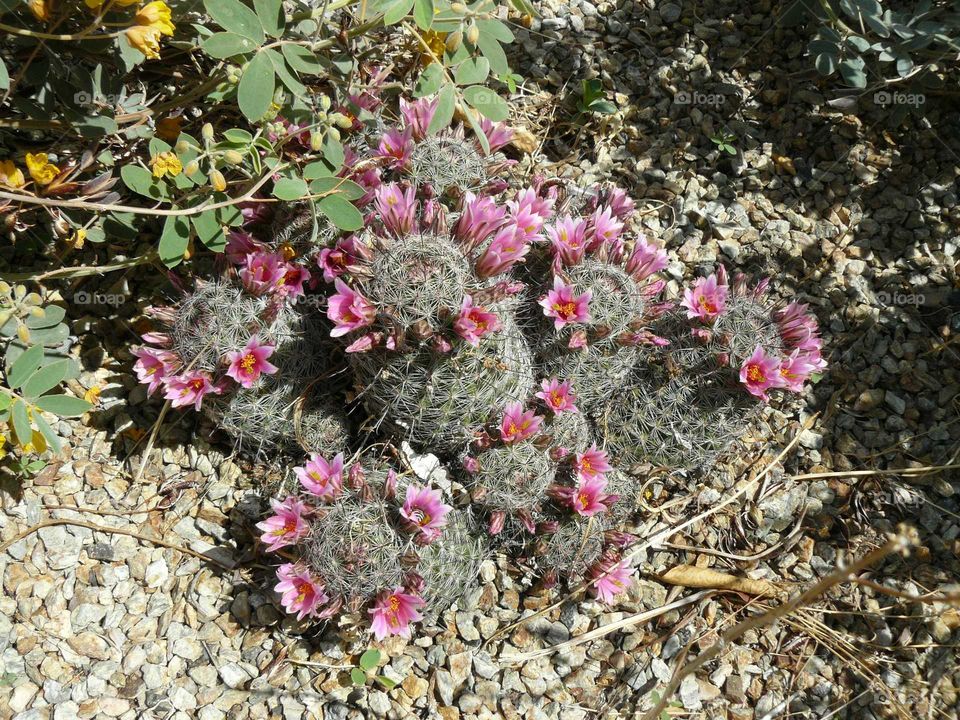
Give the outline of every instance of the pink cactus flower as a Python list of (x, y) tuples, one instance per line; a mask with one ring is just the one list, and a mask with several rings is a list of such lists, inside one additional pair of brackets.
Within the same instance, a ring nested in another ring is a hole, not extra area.
[(494, 123), (485, 117), (481, 117), (480, 122), (481, 129), (488, 141), (491, 152), (495, 152), (512, 141), (514, 134), (513, 130), (503, 123)]
[(223, 388), (213, 383), (207, 373), (200, 371), (187, 371), (179, 375), (174, 375), (166, 378), (164, 398), (171, 401), (171, 406), (176, 408), (194, 404), (195, 410), (200, 411), (203, 398), (209, 394), (218, 395), (223, 392)]
[(687, 317), (710, 321), (722, 313), (725, 309), (725, 303), (728, 293), (728, 286), (724, 283), (719, 283), (716, 275), (712, 273), (709, 277), (697, 279), (692, 289), (686, 289), (680, 305), (687, 309)]
[(546, 233), (551, 243), (555, 257), (559, 258), (562, 264), (566, 266), (576, 265), (582, 261), (586, 248), (586, 237), (587, 225), (586, 221), (580, 218), (575, 219), (568, 215), (551, 225), (546, 227)]
[(532, 410), (525, 410), (521, 402), (514, 402), (507, 405), (502, 416), (500, 427), (500, 435), (503, 442), (509, 444), (525, 440), (535, 435), (539, 432), (543, 419)]
[(739, 376), (740, 380), (745, 386), (749, 393), (763, 400), (768, 401), (767, 391), (772, 388), (784, 387), (786, 382), (781, 373), (781, 362), (779, 358), (766, 353), (762, 347), (758, 345), (752, 356), (745, 361), (741, 367)]
[(501, 229), (475, 264), (475, 269), (479, 277), (488, 278), (507, 272), (527, 255), (530, 247), (526, 240), (516, 232), (516, 227), (508, 226)]
[(383, 136), (378, 147), (379, 154), (385, 158), (389, 158), (391, 167), (402, 167), (408, 164), (415, 146), (412, 136), (412, 130), (408, 128), (402, 131), (394, 128), (387, 131)]
[(415, 224), (415, 215), (417, 207), (415, 187), (410, 186), (403, 191), (397, 183), (390, 183), (380, 186), (375, 193), (376, 206), (386, 229), (395, 236), (401, 236), (409, 234), (413, 231)]
[(158, 390), (167, 378), (180, 363), (178, 356), (171, 351), (158, 349), (146, 346), (142, 346), (131, 351), (138, 359), (133, 366), (139, 382), (147, 384), (147, 394), (152, 394)]
[(278, 253), (271, 253), (256, 251), (246, 255), (244, 259), (244, 265), (239, 272), (241, 280), (246, 288), (252, 292), (259, 295), (273, 291), (281, 281), (286, 268), (286, 262), (284, 256)]
[(591, 589), (598, 599), (607, 604), (613, 604), (618, 596), (627, 591), (633, 583), (631, 570), (625, 561), (618, 561), (607, 557), (597, 562), (590, 570), (590, 576), (596, 580)]
[(379, 593), (373, 608), (368, 611), (372, 617), (372, 629), (377, 640), (382, 640), (388, 636), (397, 635), (408, 638), (411, 636), (410, 623), (421, 620), (422, 616), (417, 609), (425, 604), (422, 598), (416, 595), (405, 593), (403, 587), (396, 587), (392, 591), (384, 590)]
[(604, 193), (605, 199), (605, 204), (611, 208), (615, 216), (621, 220), (626, 220), (634, 212), (635, 206), (634, 201), (627, 195), (626, 191), (618, 187), (611, 187)]
[(820, 349), (818, 334), (819, 330), (816, 318), (808, 312), (809, 306), (803, 303), (791, 302), (784, 308), (776, 312), (775, 316), (781, 337), (786, 345), (791, 349), (816, 350)]
[(372, 324), (376, 316), (376, 309), (364, 296), (353, 290), (337, 277), (335, 283), (336, 294), (328, 299), (327, 317), (336, 325), (331, 332), (331, 337), (339, 337), (359, 328)]
[(399, 101), (400, 111), (404, 119), (407, 128), (411, 130), (414, 139), (421, 140), (426, 137), (430, 123), (435, 115), (439, 102), (439, 96), (432, 98), (422, 98), (409, 102), (401, 97)]
[(585, 517), (589, 517), (608, 510), (611, 504), (617, 500), (618, 496), (605, 493), (607, 481), (600, 477), (587, 480), (582, 480), (574, 487), (556, 484), (550, 486), (547, 491), (548, 496), (569, 507), (578, 514)]
[(603, 246), (612, 247), (619, 238), (623, 230), (624, 224), (619, 221), (611, 208), (607, 206), (596, 208), (590, 219), (586, 233), (588, 238), (587, 251), (594, 252)]
[(553, 318), (556, 329), (560, 329), (568, 324), (589, 322), (589, 303), (593, 293), (589, 290), (575, 297), (572, 287), (565, 284), (560, 277), (555, 277), (553, 289), (549, 291), (547, 295), (538, 301), (543, 308), (545, 316)]
[(384, 337), (383, 333), (377, 332), (371, 332), (363, 335), (345, 348), (344, 352), (350, 354), (355, 354), (368, 352), (379, 346), (383, 341)]
[(785, 388), (792, 392), (802, 392), (804, 384), (814, 372), (818, 371), (818, 365), (815, 358), (797, 349), (781, 362), (780, 373)]
[(271, 499), (271, 506), (274, 514), (255, 526), (264, 532), (259, 539), (266, 545), (266, 551), (274, 552), (283, 547), (297, 544), (302, 539), (308, 535), (310, 531), (309, 525), (304, 518), (306, 506), (296, 498), (291, 496), (282, 502), (275, 499)]
[(578, 409), (575, 404), (575, 398), (571, 390), (571, 385), (570, 381), (559, 382), (556, 377), (541, 381), (542, 392), (536, 393), (536, 397), (540, 398), (555, 415), (564, 412), (578, 413)]
[(297, 264), (288, 262), (280, 266), (280, 275), (274, 288), (276, 295), (283, 298), (295, 298), (304, 294), (304, 285), (311, 280), (311, 274), (307, 269)]
[(479, 462), (476, 457), (467, 454), (462, 461), (462, 466), (465, 471), (471, 474), (476, 474), (480, 468)]
[(471, 345), (477, 347), (484, 336), (502, 330), (502, 325), (497, 315), (488, 311), (483, 307), (474, 305), (471, 295), (465, 295), (460, 311), (454, 324), (454, 331)]
[(239, 265), (244, 264), (247, 256), (252, 253), (265, 251), (264, 245), (256, 240), (248, 233), (243, 231), (233, 230), (227, 234), (227, 243), (225, 249), (225, 253), (228, 259), (233, 263)]
[(245, 388), (249, 388), (256, 384), (262, 374), (273, 374), (279, 369), (267, 360), (275, 351), (275, 346), (260, 343), (258, 337), (253, 335), (242, 350), (226, 353), (229, 364), (226, 374)]
[(587, 340), (586, 331), (579, 329), (572, 332), (567, 345), (569, 349), (581, 349), (587, 347)]
[(491, 197), (484, 195), (478, 196), (469, 191), (464, 194), (462, 205), (462, 213), (453, 229), (453, 235), (466, 249), (471, 250), (476, 247), (502, 226), (507, 209), (498, 205)]
[(598, 450), (595, 443), (585, 453), (576, 453), (574, 466), (577, 477), (581, 480), (603, 479), (606, 473), (610, 472), (613, 468), (609, 463), (606, 451)]
[(295, 467), (294, 471), (301, 484), (308, 493), (326, 502), (334, 500), (342, 491), (343, 481), (344, 459), (343, 453), (339, 453), (329, 462), (317, 453), (311, 453), (309, 458), (304, 467)]
[(640, 236), (637, 240), (633, 250), (626, 264), (626, 271), (632, 275), (636, 281), (641, 282), (651, 275), (665, 269), (668, 264), (668, 257), (666, 251), (657, 246), (647, 242), (645, 236)]
[(278, 568), (277, 575), (280, 582), (275, 586), (275, 590), (281, 595), (281, 605), (290, 614), (296, 614), (298, 621), (310, 616), (318, 616), (319, 607), (327, 602), (329, 598), (325, 593), (323, 584), (317, 579), (313, 577), (305, 567), (299, 564), (285, 563)]
[(409, 527), (417, 532), (429, 543), (435, 540), (440, 536), (442, 528), (447, 524), (446, 515), (451, 511), (452, 507), (443, 503), (440, 492), (429, 488), (410, 485), (407, 489), (404, 503), (399, 514), (406, 520)]
[(541, 198), (533, 188), (527, 188), (519, 193), (515, 200), (508, 201), (507, 206), (510, 219), (526, 239), (531, 241), (539, 238), (539, 234), (547, 220), (552, 214), (553, 198)]

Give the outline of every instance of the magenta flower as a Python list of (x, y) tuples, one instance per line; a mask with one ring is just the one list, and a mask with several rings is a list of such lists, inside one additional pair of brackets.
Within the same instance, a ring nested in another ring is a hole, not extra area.
[(666, 251), (657, 246), (647, 242), (645, 236), (640, 236), (637, 240), (633, 250), (626, 264), (626, 271), (632, 275), (636, 281), (641, 282), (651, 275), (666, 268), (668, 264), (668, 259)]
[(497, 315), (488, 311), (483, 307), (474, 305), (471, 295), (465, 295), (459, 314), (454, 323), (454, 331), (472, 346), (478, 346), (482, 337), (501, 329), (502, 325)]
[(820, 351), (820, 347), (818, 322), (814, 316), (807, 312), (808, 305), (796, 302), (792, 302), (781, 310), (777, 311), (775, 315), (781, 337), (788, 348), (795, 349)]
[(687, 317), (709, 321), (721, 314), (725, 309), (725, 303), (729, 287), (725, 284), (718, 284), (717, 277), (714, 273), (708, 277), (698, 279), (692, 289), (686, 289), (680, 305), (687, 309)]
[(498, 232), (476, 264), (475, 269), (479, 277), (484, 278), (492, 277), (506, 272), (525, 257), (530, 248), (529, 244), (517, 231), (515, 227), (511, 225), (503, 228)]
[(304, 284), (311, 279), (310, 272), (300, 265), (292, 263), (284, 263), (280, 268), (280, 276), (277, 281), (274, 290), (278, 296), (285, 298), (294, 298), (304, 294)]
[(411, 186), (403, 191), (397, 183), (390, 183), (380, 186), (375, 193), (376, 206), (386, 229), (395, 236), (408, 235), (414, 228), (417, 205), (416, 201), (415, 188)]
[(615, 216), (621, 220), (625, 220), (633, 213), (635, 206), (633, 201), (624, 190), (618, 187), (611, 187), (605, 194), (605, 204), (611, 208)]
[(446, 515), (451, 511), (452, 507), (443, 503), (440, 492), (429, 488), (410, 485), (407, 489), (405, 500), (399, 514), (406, 520), (409, 527), (417, 532), (429, 543), (435, 540), (440, 536), (442, 528), (447, 524)]
[(343, 480), (344, 458), (343, 453), (338, 453), (330, 463), (318, 453), (311, 453), (309, 458), (304, 467), (295, 467), (294, 471), (304, 489), (312, 495), (325, 501), (333, 501), (342, 491)]
[(503, 442), (509, 444), (522, 441), (536, 435), (540, 428), (544, 418), (535, 414), (534, 410), (524, 410), (523, 405), (517, 401), (507, 405), (502, 416), (500, 427), (500, 434)]
[(765, 401), (768, 400), (767, 390), (785, 386), (786, 382), (781, 373), (781, 362), (779, 358), (767, 354), (762, 347), (758, 345), (752, 356), (745, 361), (741, 367), (739, 376), (740, 380), (746, 387), (749, 393)]
[(165, 382), (165, 398), (171, 401), (172, 407), (181, 407), (193, 404), (196, 410), (200, 410), (203, 398), (208, 394), (217, 395), (223, 393), (223, 388), (213, 384), (208, 374), (201, 371), (188, 371), (178, 375), (170, 376)]
[(607, 483), (605, 479), (599, 477), (591, 479), (582, 480), (574, 487), (555, 484), (550, 486), (547, 491), (548, 496), (569, 507), (578, 514), (585, 517), (590, 517), (607, 510), (611, 504), (617, 500), (619, 496), (604, 493)]
[(485, 117), (481, 117), (480, 122), (481, 129), (488, 141), (490, 147), (490, 151), (495, 152), (512, 141), (514, 135), (514, 131), (503, 123), (494, 123)]
[(816, 358), (802, 352), (798, 349), (781, 362), (780, 373), (785, 388), (793, 392), (802, 392), (804, 382), (815, 372), (819, 369)]
[(331, 337), (339, 337), (359, 328), (372, 324), (376, 316), (376, 308), (362, 295), (354, 291), (340, 279), (336, 277), (335, 282), (336, 294), (330, 297), (328, 301), (327, 316), (336, 325), (331, 332)]
[(514, 201), (508, 201), (507, 206), (510, 219), (526, 239), (531, 240), (537, 238), (546, 221), (552, 214), (553, 202), (552, 198), (541, 198), (533, 188), (527, 188), (519, 193)]
[(245, 388), (250, 388), (258, 381), (261, 374), (273, 374), (279, 369), (267, 360), (275, 351), (274, 345), (260, 344), (258, 337), (253, 335), (242, 350), (226, 353), (229, 364), (226, 374)]
[(301, 620), (306, 617), (318, 615), (318, 608), (330, 598), (325, 594), (323, 584), (317, 579), (312, 576), (306, 568), (299, 564), (285, 563), (278, 568), (277, 576), (280, 581), (274, 588), (281, 596), (281, 604), (288, 613), (297, 615), (297, 619)]
[(606, 451), (598, 450), (595, 443), (585, 453), (576, 453), (574, 466), (577, 477), (581, 480), (603, 479), (606, 473), (613, 469), (609, 463)]
[(372, 629), (377, 640), (381, 640), (390, 635), (399, 635), (407, 638), (411, 637), (410, 623), (421, 620), (422, 616), (417, 609), (425, 604), (419, 596), (403, 592), (403, 587), (396, 587), (392, 591), (382, 590), (377, 597), (373, 608), (368, 611), (372, 617)]
[(176, 354), (168, 350), (164, 350), (143, 346), (131, 351), (138, 359), (134, 366), (138, 381), (148, 385), (148, 394), (153, 394), (164, 382), (167, 377), (179, 364), (179, 359)]
[(453, 236), (469, 250), (475, 248), (494, 232), (502, 225), (507, 209), (498, 205), (491, 197), (484, 195), (478, 197), (474, 193), (467, 191), (464, 195), (462, 203), (462, 213), (453, 229)]
[(429, 126), (436, 112), (439, 102), (439, 96), (432, 98), (422, 98), (409, 102), (401, 97), (399, 101), (400, 111), (408, 128), (411, 130), (414, 139), (421, 140), (426, 137)]
[(593, 293), (589, 290), (575, 297), (572, 287), (565, 284), (559, 277), (555, 277), (553, 289), (549, 291), (547, 295), (538, 301), (543, 308), (545, 316), (554, 318), (555, 328), (559, 329), (571, 323), (587, 323), (590, 319), (588, 306)]
[(617, 218), (610, 207), (605, 206), (596, 209), (591, 217), (587, 230), (588, 243), (586, 248), (590, 252), (594, 252), (604, 245), (613, 246), (620, 236), (624, 226)]
[(291, 496), (282, 502), (271, 498), (271, 506), (274, 514), (255, 526), (264, 532), (260, 538), (263, 543), (267, 545), (266, 550), (272, 553), (285, 546), (294, 545), (309, 534), (310, 528), (304, 517), (306, 506), (296, 498)]
[(252, 292), (259, 295), (273, 291), (281, 280), (286, 269), (286, 264), (284, 256), (278, 253), (271, 253), (256, 251), (246, 255), (244, 259), (244, 265), (238, 273), (245, 287)]
[(570, 381), (559, 382), (556, 377), (541, 382), (542, 392), (536, 393), (536, 397), (542, 399), (549, 409), (555, 414), (566, 412), (577, 413), (578, 409), (575, 404), (575, 398), (571, 391), (571, 385)]
[(232, 263), (239, 265), (244, 264), (248, 255), (255, 252), (260, 252), (264, 250), (264, 246), (256, 240), (248, 233), (243, 231), (233, 230), (227, 234), (227, 243), (225, 249), (225, 254)]
[(578, 264), (583, 258), (586, 248), (586, 240), (587, 222), (580, 218), (574, 219), (568, 215), (551, 225), (546, 227), (546, 233), (551, 243), (555, 257), (558, 257), (563, 265), (570, 266)]
[(391, 167), (403, 167), (409, 162), (414, 148), (414, 143), (412, 137), (412, 130), (408, 128), (402, 131), (392, 128), (383, 135), (378, 147), (379, 155), (390, 159)]
[(613, 604), (616, 597), (629, 589), (632, 584), (632, 575), (631, 570), (625, 561), (618, 561), (608, 558), (603, 558), (590, 569), (590, 576), (596, 580), (591, 589), (599, 600), (608, 604)]

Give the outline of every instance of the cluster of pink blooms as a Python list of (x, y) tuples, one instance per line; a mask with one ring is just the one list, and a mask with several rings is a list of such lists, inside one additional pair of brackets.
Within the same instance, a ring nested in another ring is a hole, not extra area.
[(133, 348), (132, 353), (137, 359), (133, 367), (139, 381), (147, 385), (148, 393), (153, 394), (160, 389), (173, 408), (192, 406), (199, 411), (206, 395), (219, 395), (229, 388), (231, 380), (244, 389), (253, 387), (263, 375), (271, 375), (279, 369), (268, 361), (275, 350), (274, 346), (260, 341), (256, 335), (252, 336), (244, 347), (227, 353), (222, 360), (222, 373), (217, 380), (210, 372), (187, 368), (180, 357), (170, 349), (171, 339), (166, 333), (151, 332), (144, 335), (142, 339), (151, 344)]
[[(738, 379), (750, 394), (766, 402), (772, 389), (781, 389), (793, 392), (802, 392), (804, 384), (812, 375), (826, 369), (826, 362), (821, 354), (822, 343), (816, 318), (808, 312), (808, 305), (792, 302), (782, 308), (770, 310), (783, 346), (783, 353), (757, 345), (750, 357), (744, 360), (738, 371)], [(762, 303), (769, 281), (764, 279), (752, 289), (748, 289), (745, 276), (737, 274), (731, 286), (725, 269), (721, 266), (717, 273), (697, 280), (692, 287), (685, 290), (680, 304), (686, 311), (687, 317), (703, 324), (693, 332), (709, 337), (709, 329), (719, 317), (726, 312), (730, 298), (737, 296), (747, 297)]]
[[(294, 470), (303, 491), (303, 497), (291, 496), (282, 501), (271, 500), (272, 515), (257, 525), (266, 551), (275, 553), (297, 546), (314, 532), (322, 532), (323, 507), (338, 501), (346, 491), (345, 485), (355, 488), (363, 484), (363, 469), (358, 463), (346, 469), (342, 453), (329, 460), (313, 452), (306, 462)], [(282, 563), (277, 571), (278, 583), (275, 587), (285, 611), (302, 619), (307, 617), (321, 619), (330, 618), (344, 606), (344, 598), (329, 596), (323, 578), (310, 570), (306, 563), (299, 561)], [(378, 640), (392, 634), (410, 637), (410, 624), (422, 618), (417, 610), (425, 604), (418, 592), (422, 591), (422, 579), (412, 578), (406, 587), (386, 588), (379, 592), (368, 610), (373, 630)], [(407, 489), (403, 503), (397, 510), (400, 527), (412, 536), (417, 545), (427, 545), (439, 539), (452, 507), (443, 503), (440, 492), (427, 487), (410, 484)], [(397, 475), (390, 470), (383, 489), (384, 498), (391, 499), (397, 496)]]

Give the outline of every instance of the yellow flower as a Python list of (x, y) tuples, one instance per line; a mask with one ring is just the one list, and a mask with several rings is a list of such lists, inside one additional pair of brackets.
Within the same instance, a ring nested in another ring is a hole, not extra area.
[(76, 250), (82, 249), (85, 243), (85, 239), (87, 234), (85, 229), (79, 228), (68, 238), (67, 242)]
[(447, 33), (442, 33), (431, 30), (427, 30), (423, 35), (425, 41), (431, 52), (423, 52), (421, 55), (421, 61), (423, 65), (427, 65), (433, 62), (434, 55), (441, 59), (446, 48)]
[(40, 153), (36, 154), (26, 153), (26, 162), (29, 173), (31, 177), (38, 185), (42, 186), (49, 185), (59, 173), (59, 168), (48, 161), (48, 157), (47, 153)]
[(134, 19), (136, 23), (125, 31), (127, 39), (131, 46), (139, 50), (149, 59), (156, 59), (160, 57), (159, 48), (160, 35), (174, 35), (175, 27), (171, 20), (171, 10), (162, 0), (154, 0), (139, 10)]
[(7, 159), (0, 162), (0, 186), (12, 188), (17, 188), (22, 187), (25, 183), (25, 179), (21, 170), (16, 167), (12, 160)]
[(153, 176), (156, 178), (161, 178), (168, 175), (175, 177), (181, 173), (182, 169), (182, 164), (175, 154), (169, 151), (165, 151), (156, 156), (150, 161), (153, 168)]
[(173, 36), (175, 27), (171, 20), (171, 10), (163, 0), (156, 0), (149, 3), (138, 11), (135, 17), (135, 21), (137, 25), (149, 27), (154, 29), (165, 35)]
[(45, 0), (28, 0), (27, 4), (28, 8), (38, 21), (46, 21), (49, 17), (49, 8)]

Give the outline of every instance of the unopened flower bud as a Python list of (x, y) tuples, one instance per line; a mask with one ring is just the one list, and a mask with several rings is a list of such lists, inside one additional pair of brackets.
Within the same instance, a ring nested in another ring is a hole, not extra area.
[(458, 2), (451, 3), (450, 9), (455, 13), (462, 15), (467, 13), (468, 9), (466, 5), (462, 3)]
[(232, 149), (228, 149), (223, 154), (223, 159), (228, 165), (235, 166), (241, 164), (243, 161), (243, 155), (239, 151)]
[(537, 524), (536, 533), (539, 535), (556, 533), (559, 528), (559, 522), (555, 520), (549, 520)]
[(348, 485), (354, 489), (359, 489), (365, 485), (365, 473), (362, 467), (359, 463), (356, 463), (350, 467), (348, 474)]
[(547, 570), (542, 579), (543, 587), (548, 590), (554, 588), (558, 582), (558, 572), (554, 569)]
[(472, 45), (475, 45), (479, 37), (480, 32), (478, 27), (475, 23), (471, 23), (466, 32), (465, 37), (467, 42)]
[(323, 148), (324, 140), (324, 136), (321, 132), (313, 131), (310, 135), (310, 145), (311, 149), (315, 152), (319, 152)]
[(341, 113), (333, 113), (330, 117), (330, 122), (342, 129), (350, 129), (353, 125), (353, 121), (345, 115)]
[(320, 107), (323, 112), (328, 112), (332, 106), (332, 102), (330, 97), (326, 95), (321, 95), (319, 101)]
[(335, 127), (327, 127), (327, 132), (330, 138), (337, 142), (340, 142), (341, 136), (339, 130)]
[(222, 192), (226, 190), (227, 184), (225, 177), (219, 170), (213, 169), (210, 173), (209, 177), (211, 186), (216, 192)]
[(534, 534), (536, 530), (536, 525), (530, 512), (525, 509), (516, 510), (516, 515), (529, 533)]
[(488, 533), (491, 535), (498, 535), (503, 530), (505, 522), (506, 514), (501, 511), (496, 511), (491, 514), (488, 526)]
[(445, 43), (445, 47), (448, 52), (452, 54), (459, 48), (462, 42), (463, 34), (462, 32), (458, 30), (448, 35)]
[(415, 572), (409, 572), (404, 580), (404, 587), (407, 592), (412, 594), (419, 595), (422, 593), (426, 586), (426, 582), (422, 576)]
[(18, 337), (25, 344), (30, 342), (31, 336), (29, 330), (25, 324), (20, 324), (17, 331)]
[(397, 491), (397, 474), (394, 470), (390, 469), (387, 474), (383, 487), (382, 493), (385, 500), (392, 500), (396, 497)]
[(190, 160), (184, 168), (184, 173), (187, 177), (191, 177), (199, 172), (199, 163), (195, 160)]
[(201, 130), (201, 136), (205, 143), (211, 143), (214, 139), (214, 128), (210, 122), (204, 124)]

